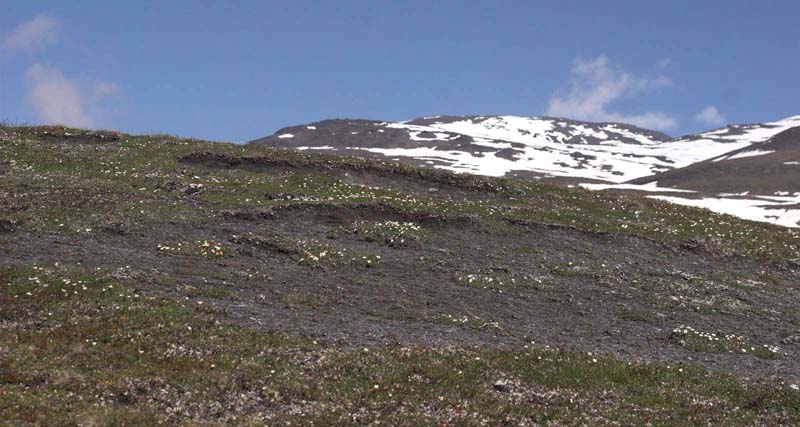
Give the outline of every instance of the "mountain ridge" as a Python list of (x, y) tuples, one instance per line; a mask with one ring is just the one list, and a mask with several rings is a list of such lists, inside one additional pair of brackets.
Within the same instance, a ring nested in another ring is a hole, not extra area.
[[(745, 191), (766, 194), (785, 191), (800, 182), (800, 169), (794, 165), (800, 160), (800, 127), (794, 127), (781, 132), (767, 140), (702, 161), (680, 169), (676, 169), (652, 176), (631, 181), (635, 184), (645, 184), (653, 182), (659, 182), (668, 186), (707, 192), (740, 192)], [(747, 174), (748, 180), (741, 179), (742, 174)], [(775, 178), (769, 181), (769, 177)]]
[[(695, 185), (684, 188), (669, 179), (675, 172), (705, 167), (709, 161), (765, 143), (777, 134), (800, 125), (800, 114), (776, 121), (757, 124), (736, 124), (678, 137), (621, 123), (597, 123), (549, 117), (491, 116), (428, 116), (400, 122), (354, 119), (333, 119), (282, 128), (272, 135), (251, 141), (251, 144), (313, 152), (372, 158), (479, 175), (539, 180), (544, 179), (567, 184), (583, 185), (588, 188), (657, 193), (665, 200), (709, 208), (716, 211), (788, 226), (799, 226), (794, 206), (800, 203), (800, 180), (791, 180), (792, 169), (779, 181), (784, 184), (762, 194), (768, 199), (732, 197), (751, 188), (747, 183), (735, 184), (747, 178), (733, 174), (725, 179), (734, 183), (723, 187)], [(750, 180), (759, 173), (757, 169), (749, 173)], [(787, 196), (791, 199), (774, 200), (777, 195)], [(800, 161), (792, 157), (785, 162)]]
[(270, 136), (253, 140), (248, 143), (313, 151), (335, 151), (371, 157), (398, 159), (455, 171), (497, 176), (513, 176), (520, 171), (537, 173), (544, 177), (576, 177), (621, 183), (682, 167), (766, 140), (773, 135), (794, 125), (800, 126), (800, 116), (793, 116), (783, 120), (761, 124), (731, 125), (709, 131), (674, 138), (662, 133), (620, 123), (597, 123), (558, 118), (509, 116), (430, 116), (400, 122), (354, 119), (333, 119), (282, 128)]

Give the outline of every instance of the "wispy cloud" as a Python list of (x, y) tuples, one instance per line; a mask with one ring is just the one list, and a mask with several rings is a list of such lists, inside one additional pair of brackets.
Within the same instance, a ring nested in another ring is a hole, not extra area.
[(1, 48), (11, 53), (22, 52), (30, 54), (37, 50), (42, 48), (49, 44), (55, 43), (59, 39), (60, 27), (60, 22), (54, 17), (47, 15), (39, 15), (34, 18), (18, 25), (11, 34), (4, 38), (0, 43)]
[[(26, 86), (25, 101), (34, 111), (38, 121), (49, 124), (61, 124), (78, 127), (95, 127), (103, 112), (101, 105), (110, 96), (120, 92), (119, 85), (108, 81), (88, 82), (67, 78), (59, 68), (36, 63), (27, 68), (24, 77)], [(14, 54), (19, 53), (31, 54), (47, 46), (58, 42), (60, 38), (61, 21), (52, 15), (40, 14), (32, 19), (21, 23), (15, 27), (13, 31), (5, 37), (0, 39), (0, 53)]]
[(604, 54), (592, 60), (575, 59), (571, 70), (572, 78), (570, 92), (564, 96), (555, 95), (550, 99), (547, 114), (551, 116), (557, 116), (582, 120), (605, 122), (623, 122), (646, 128), (661, 130), (668, 130), (676, 128), (678, 124), (677, 120), (669, 114), (661, 112), (646, 112), (638, 114), (625, 114), (609, 110), (612, 103), (624, 97), (634, 96), (671, 85), (673, 81), (664, 75), (651, 78), (643, 78), (634, 76), (611, 64)]
[(119, 92), (119, 87), (111, 82), (95, 82), (85, 87), (75, 80), (67, 79), (59, 69), (39, 64), (35, 64), (26, 70), (25, 77), (27, 88), (26, 101), (35, 111), (38, 119), (43, 123), (52, 124), (62, 124), (77, 127), (83, 127), (90, 128), (95, 126), (99, 104), (110, 95)]
[(93, 102), (100, 102), (105, 98), (112, 95), (118, 94), (121, 90), (119, 86), (115, 83), (107, 81), (99, 81), (101, 82), (96, 82), (92, 85), (91, 100)]
[(711, 105), (705, 108), (701, 111), (695, 116), (695, 120), (706, 125), (713, 126), (720, 126), (725, 124), (726, 120), (726, 116), (719, 111), (716, 106)]

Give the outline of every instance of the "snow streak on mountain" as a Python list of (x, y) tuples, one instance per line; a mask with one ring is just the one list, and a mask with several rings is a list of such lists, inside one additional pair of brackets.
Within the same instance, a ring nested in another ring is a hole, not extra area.
[(599, 180), (619, 183), (685, 166), (760, 142), (788, 128), (800, 125), (800, 115), (778, 122), (756, 125), (732, 126), (675, 140), (664, 134), (618, 123), (589, 123), (557, 118), (504, 116), (476, 116), (462, 117), (442, 116), (418, 119), (404, 122), (384, 122), (357, 120), (332, 120), (282, 129), (274, 135), (253, 142), (303, 150), (340, 152), (359, 155), (370, 154), (392, 159), (407, 160), (453, 171), (495, 176), (531, 175)]

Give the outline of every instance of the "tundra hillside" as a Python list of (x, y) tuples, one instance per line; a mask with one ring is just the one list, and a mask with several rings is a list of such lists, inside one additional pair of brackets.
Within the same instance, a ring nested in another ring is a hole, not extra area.
[(800, 425), (800, 232), (630, 195), (600, 193), (545, 184), (452, 173), (378, 161), (152, 135), (139, 136), (56, 127), (0, 127), (0, 418), (8, 425), (516, 425)]

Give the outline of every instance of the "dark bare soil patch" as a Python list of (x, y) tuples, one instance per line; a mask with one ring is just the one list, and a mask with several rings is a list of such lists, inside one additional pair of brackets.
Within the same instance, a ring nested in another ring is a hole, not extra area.
[(28, 128), (26, 130), (44, 142), (51, 142), (81, 144), (98, 144), (114, 142), (122, 139), (123, 134), (117, 131), (95, 130), (91, 131), (67, 128), (56, 126), (41, 126), (43, 127)]
[(325, 160), (312, 157), (305, 159), (278, 159), (268, 156), (241, 156), (235, 157), (205, 152), (207, 153), (193, 153), (180, 159), (181, 162), (215, 168), (239, 168), (252, 171), (281, 175), (290, 172), (318, 173), (337, 178), (346, 183), (368, 187), (383, 187), (392, 190), (431, 197), (441, 197), (451, 199), (457, 199), (481, 197), (502, 192), (507, 190), (506, 184), (501, 180), (489, 180), (471, 175), (459, 175), (434, 169), (418, 168), (399, 164), (376, 161), (366, 161), (362, 159), (334, 160)]
[(286, 220), (297, 221), (305, 221), (333, 226), (349, 225), (361, 221), (392, 221), (411, 222), (429, 227), (446, 228), (479, 227), (482, 223), (479, 217), (466, 215), (449, 215), (438, 213), (403, 210), (389, 204), (377, 202), (355, 203), (336, 203), (322, 202), (320, 203), (300, 203), (277, 206), (271, 209), (271, 218), (278, 221)]
[[(268, 219), (256, 221), (233, 218), (190, 225), (149, 224), (132, 234), (97, 233), (68, 237), (12, 234), (17, 241), (4, 263), (25, 261), (76, 263), (109, 271), (125, 270), (143, 279), (138, 285), (144, 290), (186, 297), (223, 311), (241, 323), (257, 329), (296, 333), (350, 348), (396, 343), (429, 346), (458, 344), (506, 347), (531, 343), (609, 354), (626, 359), (667, 360), (673, 363), (699, 363), (718, 370), (795, 379), (798, 369), (795, 346), (781, 345), (780, 358), (771, 361), (747, 354), (704, 354), (669, 343), (671, 328), (689, 324), (703, 330), (741, 335), (754, 345), (779, 345), (782, 337), (796, 332), (800, 299), (797, 270), (784, 271), (752, 260), (699, 253), (632, 236), (587, 233), (574, 229), (524, 226), (500, 233), (481, 227), (438, 227), (439, 220), (416, 222), (429, 232), (427, 239), (412, 247), (390, 248), (333, 231), (361, 220), (409, 219), (379, 205), (300, 204), (278, 209)], [(373, 267), (333, 263), (319, 268), (297, 262), (307, 252), (294, 242), (315, 242), (325, 250), (380, 257)], [(224, 255), (212, 258), (196, 255), (162, 256), (155, 245), (179, 242), (211, 242), (226, 247)], [(189, 284), (198, 290), (182, 296), (178, 288), (158, 284), (168, 277), (168, 283)], [(313, 303), (293, 303), (287, 312), (286, 293), (301, 295)], [(486, 286), (464, 286), (463, 279), (471, 274), (487, 282)], [(520, 285), (491, 286), (492, 281), (518, 277)], [(230, 292), (204, 294), (202, 289), (225, 286)]]

